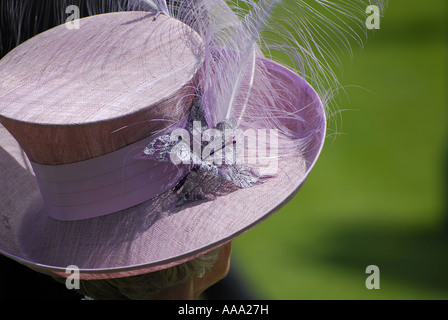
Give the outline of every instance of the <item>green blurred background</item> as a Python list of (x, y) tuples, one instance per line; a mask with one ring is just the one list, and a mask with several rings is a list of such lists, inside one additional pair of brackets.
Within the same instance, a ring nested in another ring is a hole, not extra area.
[[(328, 137), (320, 158), (305, 185), (293, 201), (266, 221), (234, 241), (233, 256), (249, 286), (258, 298), (267, 299), (448, 299), (448, 205), (448, 132), (447, 128), (448, 50), (448, 0), (390, 0), (381, 20), (381, 30), (368, 31), (369, 38), (364, 49), (355, 50), (353, 58), (342, 56), (343, 72), (341, 82), (347, 89), (337, 102), (342, 113), (334, 119), (340, 134)], [(365, 283), (367, 276), (366, 267), (370, 265), (377, 265), (380, 270), (380, 289), (367, 290)]]

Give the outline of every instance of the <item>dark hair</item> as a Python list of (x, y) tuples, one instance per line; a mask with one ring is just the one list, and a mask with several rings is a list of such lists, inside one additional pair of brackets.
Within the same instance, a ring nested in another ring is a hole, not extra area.
[[(0, 0), (0, 58), (24, 41), (40, 33), (66, 22), (69, 15), (66, 11), (67, 7), (73, 5), (77, 6), (80, 11), (80, 18), (97, 14), (120, 11), (139, 10), (149, 9), (143, 0), (46, 0), (42, 1), (30, 0)], [(170, 7), (174, 5), (177, 1), (168, 1)]]

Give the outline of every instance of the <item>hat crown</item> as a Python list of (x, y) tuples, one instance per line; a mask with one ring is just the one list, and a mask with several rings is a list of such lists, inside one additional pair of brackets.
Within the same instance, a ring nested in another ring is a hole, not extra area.
[(43, 164), (56, 165), (82, 161), (112, 152), (144, 138), (180, 119), (189, 111), (194, 90), (192, 84), (197, 68), (198, 56), (194, 50), (198, 48), (199, 38), (192, 29), (177, 20), (160, 15), (156, 20), (147, 12), (122, 12), (105, 14), (81, 19), (80, 29), (69, 29), (63, 24), (31, 39), (16, 48), (0, 61), (0, 102), (0, 120), (22, 146), (32, 162)]

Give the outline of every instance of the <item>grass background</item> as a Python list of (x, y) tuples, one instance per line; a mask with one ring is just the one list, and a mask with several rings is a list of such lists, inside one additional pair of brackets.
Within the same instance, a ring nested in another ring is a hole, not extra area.
[[(261, 299), (448, 299), (448, 201), (446, 196), (448, 188), (448, 134), (447, 130), (448, 48), (448, 3), (444, 0), (419, 1), (415, 0), (390, 0), (381, 22), (381, 30), (369, 31), (369, 39), (364, 49), (356, 50), (353, 58), (342, 56), (343, 71), (341, 82), (346, 88), (347, 98), (341, 97), (340, 109), (344, 110), (338, 118), (338, 136), (328, 137), (320, 158), (304, 187), (290, 203), (263, 223), (234, 241), (233, 257), (251, 290)], [(377, 265), (380, 270), (380, 290), (368, 290), (365, 285), (367, 265)]]

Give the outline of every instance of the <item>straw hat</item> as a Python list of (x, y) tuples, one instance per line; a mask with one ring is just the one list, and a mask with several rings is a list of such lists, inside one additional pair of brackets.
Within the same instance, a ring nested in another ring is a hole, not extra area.
[[(289, 69), (262, 57), (256, 58), (252, 81), (244, 76), (242, 88), (250, 87), (245, 98), (237, 97), (235, 112), (240, 115), (239, 128), (253, 132), (277, 132), (279, 152), (273, 157), (274, 143), (269, 144), (265, 155), (258, 152), (257, 159), (275, 161), (274, 170), (264, 175), (262, 162), (242, 164), (176, 163), (167, 160), (167, 148), (174, 150), (174, 143), (164, 141), (176, 128), (191, 133), (192, 120), (210, 120), (203, 117), (197, 101), (207, 84), (203, 77), (202, 39), (196, 32), (178, 20), (162, 15), (154, 19), (145, 12), (120, 12), (93, 16), (81, 20), (81, 27), (75, 31), (62, 25), (36, 36), (14, 49), (0, 61), (0, 240), (1, 253), (39, 272), (67, 277), (66, 268), (76, 264), (84, 280), (122, 277), (156, 271), (190, 260), (230, 241), (264, 220), (293, 198), (306, 180), (322, 149), (326, 124), (323, 106), (317, 94), (305, 80)], [(246, 155), (260, 146), (260, 140), (256, 146), (243, 144)], [(275, 90), (277, 98), (274, 106), (268, 90)], [(219, 90), (214, 83), (208, 90)], [(224, 57), (233, 53), (221, 52)], [(273, 136), (264, 140), (274, 141)]]

